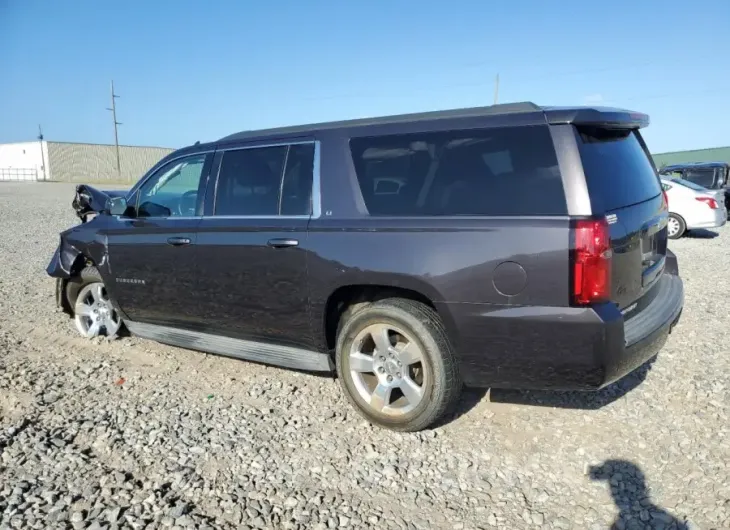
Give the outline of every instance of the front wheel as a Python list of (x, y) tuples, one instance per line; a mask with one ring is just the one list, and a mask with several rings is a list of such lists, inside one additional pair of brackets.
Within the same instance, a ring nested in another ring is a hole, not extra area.
[(673, 239), (679, 239), (686, 231), (686, 224), (684, 220), (679, 216), (675, 214), (670, 214), (669, 217), (667, 227), (667, 234), (668, 238)]
[(336, 361), (338, 376), (348, 398), (358, 411), (371, 422), (397, 431), (417, 431), (427, 428), (447, 413), (457, 401), (462, 387), (456, 360), (441, 320), (432, 308), (424, 304), (407, 299), (392, 298), (365, 305), (346, 317), (337, 338)]
[(86, 338), (93, 338), (98, 336), (115, 337), (120, 331), (122, 327), (122, 319), (112, 304), (102, 279), (97, 269), (90, 266), (83, 269), (80, 274), (69, 281), (66, 290), (66, 295), (70, 306), (73, 310), (75, 324), (79, 333)]

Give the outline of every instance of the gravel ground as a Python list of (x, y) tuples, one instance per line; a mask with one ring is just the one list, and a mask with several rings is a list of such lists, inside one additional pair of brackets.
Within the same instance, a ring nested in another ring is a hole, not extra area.
[(416, 434), (399, 434), (370, 427), (349, 406), (332, 378), (299, 373), (173, 348), (139, 339), (85, 341), (75, 336), (71, 321), (53, 309), (53, 283), (44, 270), (58, 241), (58, 232), (75, 222), (71, 207), (72, 185), (2, 183), (0, 187), (0, 497), (0, 528), (464, 528), (553, 528), (557, 529), (656, 528), (730, 528), (730, 382), (728, 316), (730, 227), (672, 242), (686, 285), (686, 307), (681, 321), (654, 363), (601, 392), (589, 394), (508, 391), (466, 392), (456, 415), (438, 429)]

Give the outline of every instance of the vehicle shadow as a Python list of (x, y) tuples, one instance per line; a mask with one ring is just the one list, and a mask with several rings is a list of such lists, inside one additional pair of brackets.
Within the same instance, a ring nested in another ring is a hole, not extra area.
[(719, 236), (719, 233), (711, 230), (703, 229), (694, 229), (687, 232), (684, 237), (695, 239), (713, 239)]
[(646, 363), (617, 381), (597, 391), (566, 391), (532, 390), (491, 389), (490, 396), (490, 402), (507, 403), (525, 405), (592, 410), (601, 408), (619, 399), (643, 383), (656, 359), (655, 355)]
[(652, 502), (649, 489), (647, 485), (645, 475), (637, 465), (628, 461), (627, 460), (608, 460), (597, 466), (591, 466), (589, 470), (589, 478), (594, 481), (604, 481), (608, 483), (613, 500), (619, 511), (613, 523), (609, 528), (613, 530), (630, 530), (646, 528), (672, 530), (689, 530), (689, 526), (686, 521), (682, 521)]

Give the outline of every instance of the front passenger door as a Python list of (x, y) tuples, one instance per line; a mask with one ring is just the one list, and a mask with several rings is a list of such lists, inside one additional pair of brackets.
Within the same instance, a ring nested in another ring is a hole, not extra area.
[(213, 153), (196, 153), (172, 160), (153, 173), (128, 200), (128, 215), (111, 217), (107, 231), (109, 265), (114, 281), (112, 291), (120, 307), (131, 321), (187, 328), (191, 319), (191, 300), (197, 285), (195, 274), (196, 261), (195, 257), (196, 231), (201, 219), (205, 191)]

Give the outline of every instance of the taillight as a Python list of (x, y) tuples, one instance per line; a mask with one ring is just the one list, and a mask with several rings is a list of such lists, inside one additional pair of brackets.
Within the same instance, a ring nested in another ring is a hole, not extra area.
[(612, 251), (610, 245), (609, 227), (606, 218), (598, 219), (577, 220), (573, 221), (574, 242), (573, 259), (573, 286), (572, 293), (573, 303), (577, 305), (586, 305), (608, 301), (611, 294), (611, 271)]
[(668, 196), (665, 190), (662, 191), (662, 192), (664, 200), (664, 203), (667, 207), (668, 209)]
[(713, 210), (718, 208), (718, 204), (716, 200), (712, 198), (704, 197), (697, 197), (696, 200), (700, 202), (702, 202), (708, 205)]

